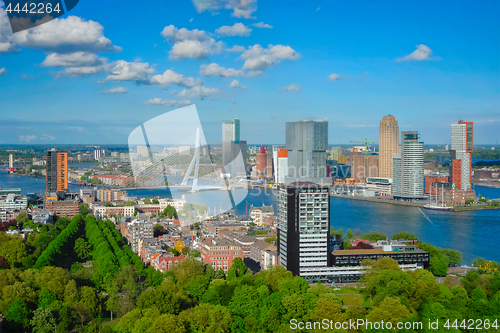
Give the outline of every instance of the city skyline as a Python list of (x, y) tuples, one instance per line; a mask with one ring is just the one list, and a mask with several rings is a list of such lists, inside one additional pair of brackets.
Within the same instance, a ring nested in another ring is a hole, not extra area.
[[(343, 144), (366, 138), (376, 142), (378, 124), (382, 115), (391, 114), (398, 118), (400, 130), (418, 130), (427, 144), (450, 144), (449, 126), (462, 119), (474, 122), (476, 128), (475, 143), (494, 144), (499, 138), (495, 129), (500, 122), (498, 45), (500, 24), (496, 18), (500, 5), (494, 0), (472, 8), (464, 2), (453, 3), (453, 16), (447, 3), (423, 2), (417, 7), (400, 2), (366, 3), (361, 8), (352, 3), (301, 3), (296, 6), (250, 1), (245, 9), (230, 7), (217, 9), (214, 2), (143, 4), (139, 10), (130, 11), (130, 6), (113, 7), (109, 4), (99, 4), (100, 11), (95, 10), (96, 2), (88, 1), (75, 6), (70, 15), (12, 36), (2, 2), (0, 9), (0, 105), (2, 112), (2, 134), (0, 144), (42, 143), (124, 144), (131, 130), (156, 116), (188, 103), (196, 103), (208, 141), (219, 141), (220, 121), (238, 116), (243, 123), (241, 134), (250, 144), (284, 142), (286, 122), (302, 119), (321, 119), (329, 121), (329, 143)], [(46, 38), (52, 32), (56, 37)], [(384, 21), (378, 19), (383, 13)]]

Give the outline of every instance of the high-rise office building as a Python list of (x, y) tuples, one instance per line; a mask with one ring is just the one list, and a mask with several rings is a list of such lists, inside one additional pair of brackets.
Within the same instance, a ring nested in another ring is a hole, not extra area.
[(266, 151), (267, 151), (266, 147), (261, 146), (260, 149), (259, 153), (256, 154), (256, 159), (257, 177), (260, 178), (265, 178), (266, 176), (267, 162), (267, 155)]
[(287, 149), (283, 148), (281, 148), (276, 154), (275, 161), (276, 159), (275, 178), (275, 183), (280, 184), (284, 184), (285, 182), (285, 178), (287, 174), (288, 170), (288, 153)]
[(331, 274), (329, 245), (330, 229), (330, 206), (329, 187), (307, 182), (295, 182), (288, 185), (280, 185), (278, 193), (278, 243), (279, 263), (294, 274), (305, 278), (310, 281), (327, 280)]
[(351, 178), (354, 178), (355, 182), (360, 182), (365, 183), (367, 178), (374, 177), (379, 177), (379, 155), (354, 155), (351, 170)]
[(423, 142), (419, 142), (419, 136), (418, 131), (401, 131), (401, 146), (400, 153), (393, 155), (393, 195), (397, 195), (407, 197), (420, 197), (424, 195), (424, 146)]
[[(225, 174), (229, 174), (232, 178), (239, 177), (246, 177), (246, 159), (247, 141), (240, 141), (240, 120), (236, 118), (233, 120), (223, 121), (222, 126), (222, 151), (223, 163)], [(237, 157), (241, 154), (241, 159)]]
[(473, 123), (460, 121), (456, 124), (451, 124), (451, 142), (449, 171), (450, 177), (450, 185), (459, 190), (468, 190), (471, 186), (471, 154), (473, 151)]
[(393, 165), (392, 161), (393, 155), (398, 153), (399, 143), (399, 128), (398, 123), (394, 116), (390, 115), (386, 115), (380, 122), (379, 133), (379, 176), (385, 178), (393, 178)]
[(63, 191), (68, 188), (68, 157), (66, 152), (60, 152), (54, 149), (48, 151), (47, 155), (46, 168), (46, 192), (52, 192)]
[(331, 184), (331, 178), (326, 176), (326, 151), (328, 148), (328, 122), (320, 120), (306, 121), (286, 122), (286, 147), (288, 151), (288, 175), (286, 178), (286, 183), (290, 183), (296, 181), (309, 181), (321, 184)]

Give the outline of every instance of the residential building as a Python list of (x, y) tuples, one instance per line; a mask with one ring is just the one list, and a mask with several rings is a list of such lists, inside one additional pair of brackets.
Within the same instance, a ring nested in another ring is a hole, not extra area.
[(63, 191), (68, 188), (68, 157), (66, 152), (61, 152), (54, 149), (48, 151), (47, 155), (46, 166), (46, 192), (52, 192)]
[(92, 208), (94, 215), (97, 219), (101, 219), (107, 216), (108, 217), (113, 216), (111, 215), (117, 216), (130, 217), (134, 216), (135, 210), (135, 206), (125, 206), (119, 207), (112, 206), (114, 207), (109, 207), (102, 205), (97, 205), (93, 204)]
[(164, 255), (158, 253), (156, 254), (155, 254), (151, 260), (151, 263), (155, 270), (158, 270), (164, 273), (169, 270), (175, 264), (181, 261), (186, 258), (187, 258), (187, 255), (182, 255), (177, 257)]
[(256, 160), (257, 178), (266, 178), (267, 176), (267, 167), (268, 169), (267, 162), (267, 147), (262, 146), (256, 156)]
[(393, 195), (406, 200), (421, 199), (424, 194), (424, 170), (423, 166), (424, 162), (424, 146), (423, 142), (419, 142), (419, 135), (417, 131), (401, 131), (401, 146), (400, 153), (393, 155)]
[(353, 155), (353, 161), (351, 171), (351, 177), (357, 182), (365, 183), (368, 177), (378, 177), (379, 171), (379, 155)]
[(126, 235), (130, 246), (135, 253), (139, 253), (139, 240), (153, 238), (153, 223), (141, 220), (136, 219), (126, 225)]
[(309, 281), (327, 280), (329, 274), (327, 269), (330, 265), (329, 243), (330, 231), (330, 206), (329, 187), (320, 185), (310, 182), (297, 182), (287, 185), (279, 185), (278, 190), (278, 242), (279, 263), (294, 274), (305, 278)]
[(243, 255), (241, 247), (234, 242), (227, 239), (216, 238), (214, 239), (206, 239), (201, 245), (201, 258), (204, 264), (211, 264), (214, 270), (222, 269), (226, 274), (231, 267), (233, 259), (240, 257), (243, 261)]
[(61, 200), (57, 200), (57, 197), (49, 196), (45, 196), (45, 208), (51, 212), (58, 217), (73, 217), (79, 213), (79, 201), (71, 199)]
[(273, 145), (272, 148), (272, 161), (273, 175), (273, 179), (275, 183), (278, 183), (278, 176), (277, 178), (278, 170), (278, 152), (282, 150), (282, 148), (285, 152), (286, 150), (284, 145)]
[(450, 186), (451, 186), (460, 190), (466, 190), (471, 188), (472, 179), (471, 178), (471, 154), (473, 151), (473, 122), (467, 122), (459, 121), (458, 124), (451, 124), (451, 142), (449, 171), (450, 179)]
[[(430, 175), (425, 177), (425, 194), (432, 194), (441, 193), (441, 183), (448, 183), (449, 181), (449, 177), (447, 176), (434, 175)], [(436, 186), (437, 188), (437, 192), (436, 191)]]
[(17, 209), (22, 210), (26, 209), (27, 207), (28, 200), (26, 196), (15, 195), (14, 193), (10, 193), (10, 194), (0, 196), (0, 209), (7, 210), (13, 210)]
[(284, 148), (280, 148), (276, 153), (275, 162), (276, 167), (275, 168), (275, 175), (274, 179), (276, 184), (284, 184), (285, 182), (285, 178), (288, 174), (288, 150)]
[(393, 160), (392, 162), (393, 155), (398, 153), (399, 145), (399, 129), (398, 122), (393, 115), (387, 115), (380, 121), (379, 132), (379, 169), (378, 176), (382, 178), (393, 178)]
[(308, 121), (304, 121), (286, 122), (286, 147), (288, 151), (288, 174), (284, 181), (287, 184), (298, 181), (309, 181), (321, 184), (326, 184), (331, 185), (331, 178), (326, 176), (326, 151), (328, 148), (328, 122), (320, 120)]
[(36, 223), (46, 224), (47, 223), (52, 223), (53, 221), (53, 215), (51, 211), (44, 209), (38, 209), (32, 213), (32, 221)]
[(265, 207), (264, 203), (262, 207), (255, 207), (251, 205), (249, 213), (254, 223), (260, 226), (261, 225), (263, 224), (263, 217), (273, 216), (275, 214), (274, 212), (274, 208), (272, 205), (266, 206)]

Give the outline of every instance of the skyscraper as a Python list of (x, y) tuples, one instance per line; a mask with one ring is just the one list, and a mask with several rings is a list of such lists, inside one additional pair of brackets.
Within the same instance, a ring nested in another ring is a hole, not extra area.
[(52, 192), (63, 191), (68, 188), (68, 157), (66, 152), (60, 152), (53, 149), (48, 151), (47, 155), (46, 168), (46, 192)]
[(399, 128), (398, 123), (394, 116), (390, 115), (386, 115), (380, 122), (379, 133), (379, 177), (386, 178), (393, 178), (393, 165), (392, 161), (393, 155), (398, 153), (399, 139)]
[[(230, 175), (230, 177), (242, 177), (246, 176), (246, 157), (247, 141), (240, 141), (240, 120), (236, 118), (237, 119), (222, 122), (222, 146), (223, 164), (225, 173)], [(237, 158), (241, 154), (242, 159)]]
[[(393, 167), (394, 171), (393, 176), (393, 195), (399, 195), (408, 197), (423, 196), (424, 194), (424, 146), (423, 142), (419, 142), (419, 136), (418, 131), (401, 131), (401, 146), (400, 153), (393, 155)], [(397, 172), (399, 173), (398, 175), (394, 174)]]
[(328, 148), (328, 122), (320, 120), (306, 121), (286, 122), (286, 147), (288, 151), (288, 175), (286, 178), (286, 183), (290, 183), (296, 181), (309, 181), (322, 184), (331, 184), (331, 178), (326, 177), (326, 151)]
[(310, 281), (327, 280), (331, 274), (329, 245), (330, 229), (330, 206), (329, 187), (315, 184), (311, 182), (295, 182), (288, 185), (279, 185), (278, 198), (278, 243), (279, 263), (294, 274), (305, 278)]
[(468, 190), (471, 186), (471, 154), (473, 151), (473, 122), (467, 122), (459, 121), (458, 124), (451, 124), (451, 142), (449, 172), (451, 186), (459, 190)]

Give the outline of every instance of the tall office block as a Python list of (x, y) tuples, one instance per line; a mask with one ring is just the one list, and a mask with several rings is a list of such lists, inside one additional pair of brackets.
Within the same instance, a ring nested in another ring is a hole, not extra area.
[(449, 172), (451, 186), (459, 190), (468, 190), (471, 186), (471, 154), (473, 151), (473, 123), (460, 121), (456, 124), (451, 124), (451, 142)]
[[(424, 196), (424, 169), (423, 165), (424, 161), (424, 146), (423, 142), (419, 142), (419, 138), (418, 131), (401, 131), (401, 146), (400, 153), (393, 155), (393, 168), (395, 169), (393, 173), (393, 195), (399, 195), (407, 197)], [(396, 171), (398, 171), (399, 175), (395, 175)]]
[(278, 172), (278, 152), (286, 146), (282, 145), (273, 145), (272, 148), (272, 155), (273, 175), (273, 179), (275, 183), (279, 183), (277, 174)]
[(288, 175), (286, 178), (286, 183), (290, 183), (296, 181), (311, 181), (315, 183), (326, 184), (331, 184), (331, 178), (326, 177), (326, 151), (328, 148), (328, 121), (315, 120), (313, 121), (298, 121), (286, 123), (286, 147), (288, 151)]
[(46, 168), (46, 192), (52, 192), (63, 191), (68, 188), (68, 157), (66, 152), (60, 152), (53, 149), (48, 151), (47, 155)]
[(379, 133), (379, 176), (385, 178), (393, 178), (393, 160), (392, 162), (393, 155), (398, 153), (399, 143), (399, 128), (398, 123), (394, 116), (390, 115), (386, 115), (380, 122)]
[[(236, 119), (228, 121), (223, 121), (222, 126), (222, 148), (223, 166), (226, 168), (225, 173), (230, 175), (230, 177), (246, 177), (246, 157), (247, 141), (240, 141), (240, 120), (236, 118)], [(237, 158), (241, 154), (242, 160)]]
[(351, 177), (354, 178), (355, 182), (360, 182), (365, 183), (367, 178), (374, 177), (379, 177), (379, 155), (354, 155), (353, 158), (351, 170)]
[(278, 243), (279, 263), (294, 274), (305, 278), (310, 281), (326, 280), (331, 275), (329, 243), (330, 231), (330, 206), (329, 187), (320, 185), (310, 182), (295, 182), (288, 185), (280, 185), (278, 191)]
[(281, 148), (276, 154), (275, 161), (276, 159), (275, 179), (275, 183), (280, 184), (284, 184), (285, 182), (285, 178), (288, 172), (288, 152), (285, 148)]

